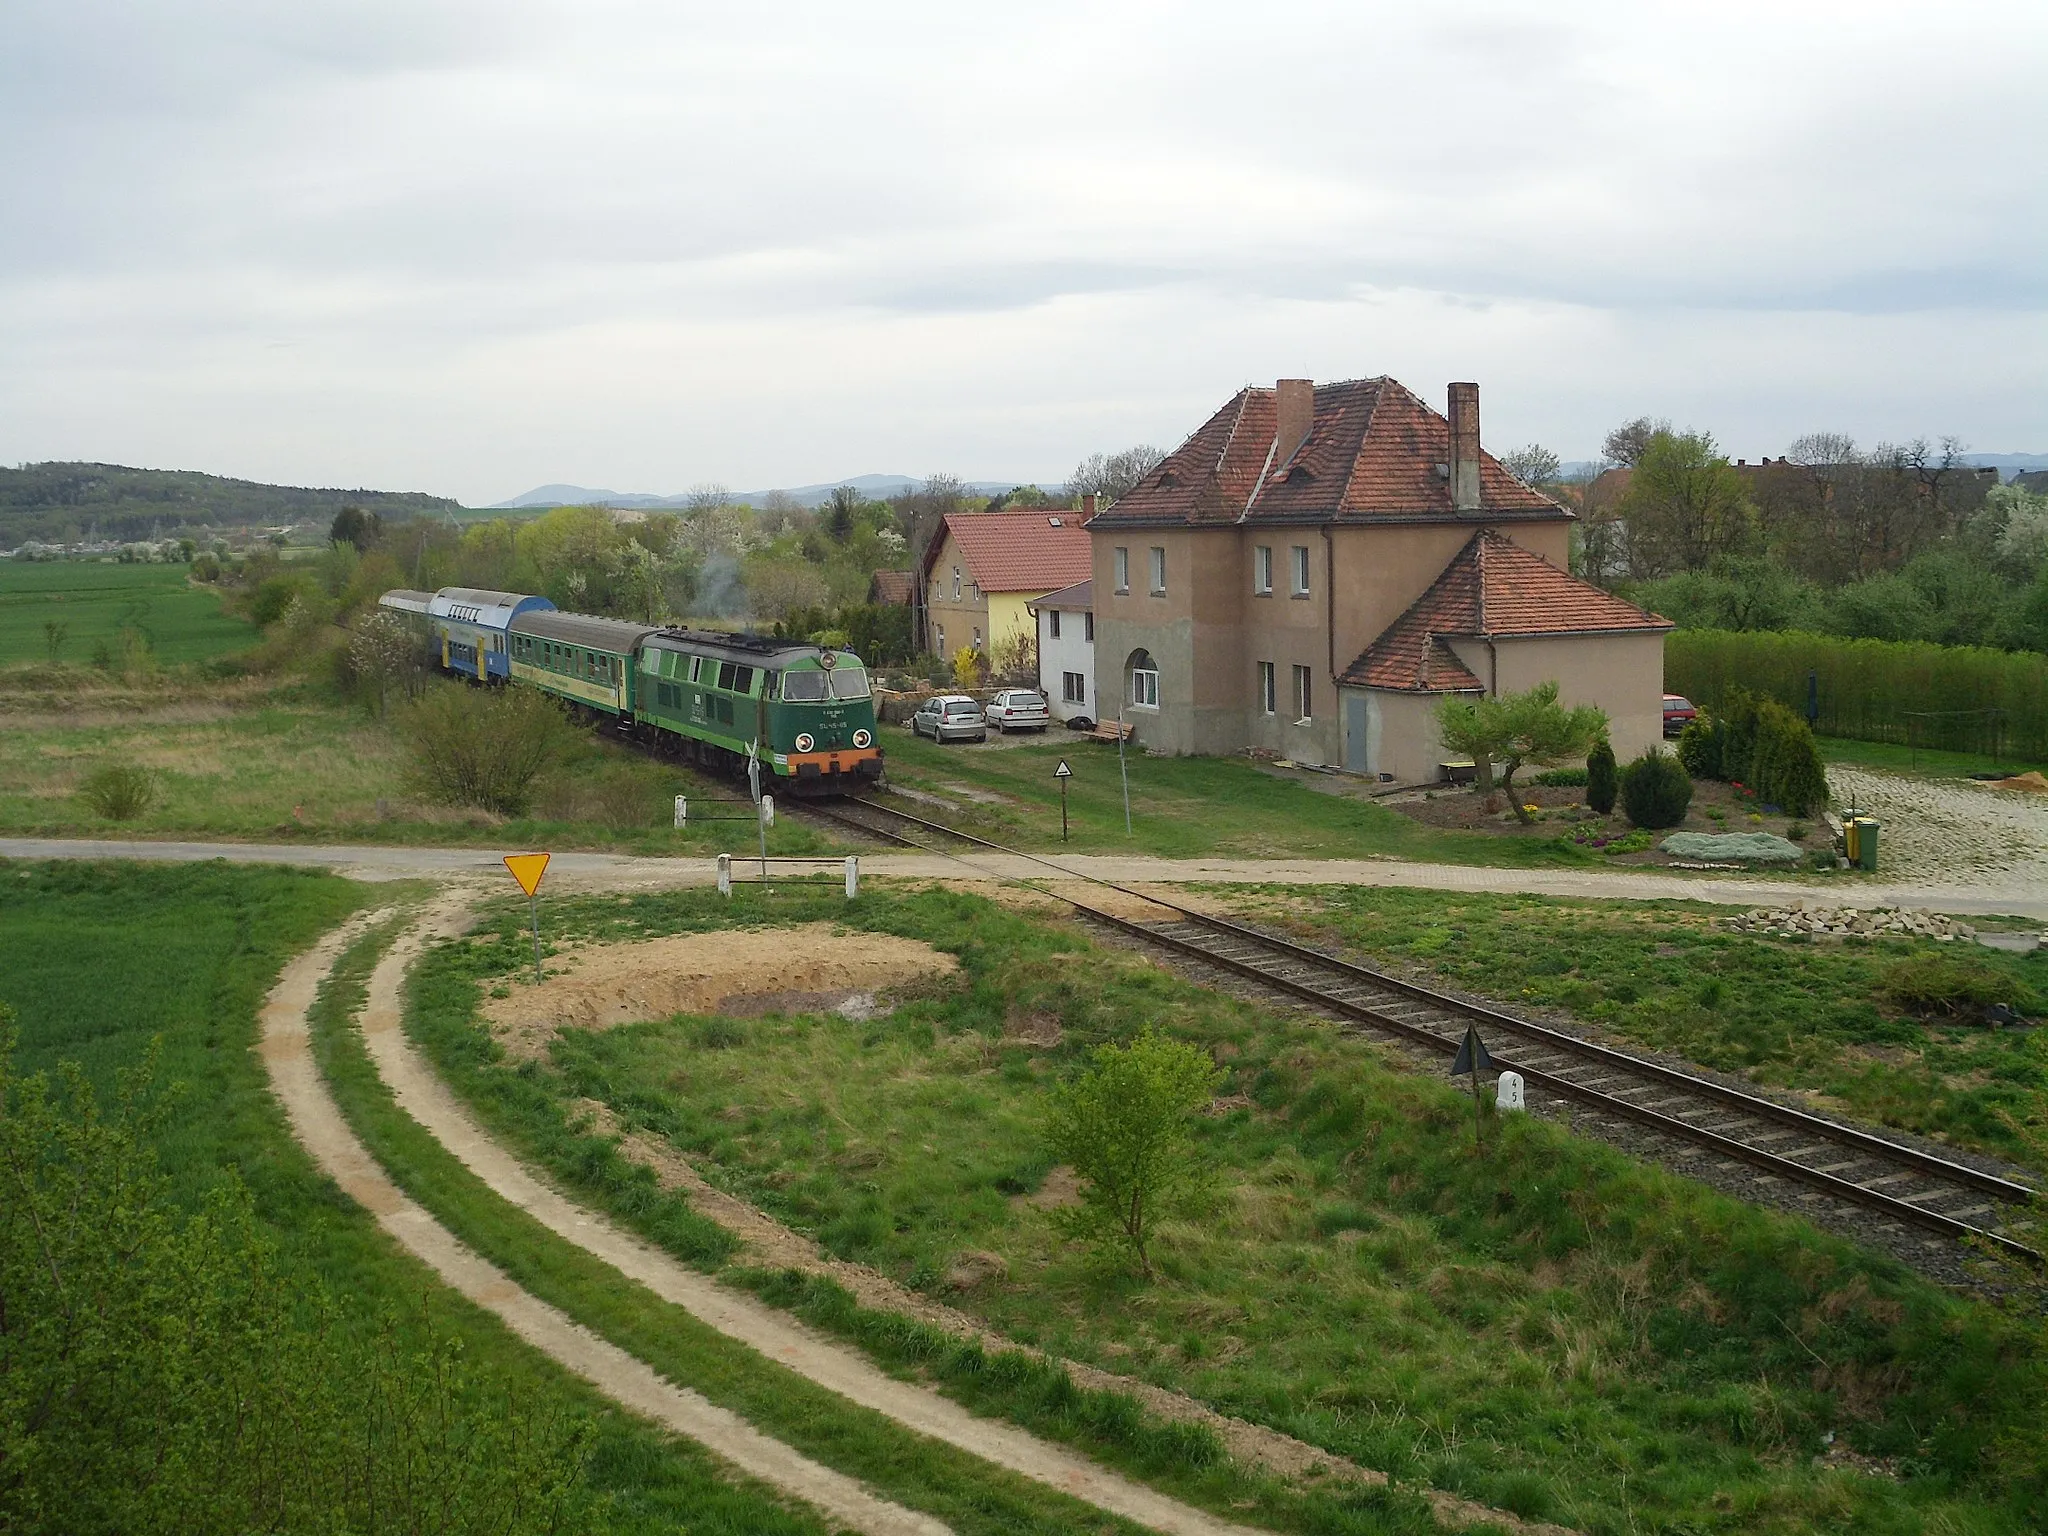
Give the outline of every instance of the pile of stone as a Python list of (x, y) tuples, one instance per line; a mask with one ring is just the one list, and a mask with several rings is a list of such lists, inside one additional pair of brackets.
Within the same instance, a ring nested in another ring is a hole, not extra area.
[(1946, 942), (1977, 937), (1974, 928), (1951, 917), (1921, 909), (1908, 910), (1891, 907), (1811, 907), (1795, 904), (1782, 907), (1762, 907), (1718, 920), (1723, 926), (1744, 932), (1775, 937), (1803, 936), (1822, 941), (1839, 941), (1846, 938), (1917, 937)]

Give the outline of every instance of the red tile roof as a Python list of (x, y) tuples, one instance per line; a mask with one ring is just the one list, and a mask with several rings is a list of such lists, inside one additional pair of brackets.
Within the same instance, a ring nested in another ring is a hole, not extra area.
[(886, 605), (908, 605), (913, 599), (916, 587), (915, 573), (910, 571), (876, 570), (871, 577), (870, 602)]
[(1442, 692), (1479, 689), (1483, 686), (1451, 651), (1443, 637), (1498, 639), (1592, 633), (1656, 632), (1673, 628), (1670, 622), (1577, 578), (1496, 533), (1476, 534), (1415, 603), (1374, 641), (1337, 680), (1342, 684), (1408, 691)]
[(1497, 522), (1517, 518), (1562, 518), (1570, 515), (1551, 499), (1513, 479), (1490, 454), (1480, 453), (1480, 509), (1461, 513), (1453, 509), (1449, 482), (1437, 469), (1450, 458), (1448, 420), (1389, 377), (1315, 385), (1312, 422), (1306, 438), (1285, 461), (1278, 461), (1276, 390), (1252, 386), (1240, 391), (1131, 491), (1095, 518), (1091, 526), (1273, 522), (1289, 524), (1456, 517)]
[[(1087, 579), (1092, 575), (1092, 544), (1077, 514), (1055, 510), (1015, 510), (989, 513), (950, 514), (944, 520), (976, 585), (985, 593), (1046, 592)], [(927, 548), (923, 568), (927, 577), (945, 540), (934, 537)]]

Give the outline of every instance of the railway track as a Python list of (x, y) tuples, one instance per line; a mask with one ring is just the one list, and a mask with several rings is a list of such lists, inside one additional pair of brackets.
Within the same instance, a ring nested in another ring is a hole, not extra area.
[(1581, 1122), (1647, 1132), (1662, 1161), (1696, 1173), (1704, 1162), (1744, 1175), (1767, 1197), (1797, 1190), (1794, 1208), (1825, 1202), (1875, 1214), (1879, 1231), (1897, 1238), (1909, 1228), (2041, 1263), (2041, 1256), (1999, 1230), (2007, 1214), (2034, 1198), (2030, 1187), (1868, 1131), (1790, 1107), (1688, 1071), (1616, 1050), (1493, 1008), (1478, 1005), (1240, 923), (1065, 869), (1059, 864), (872, 801), (857, 798), (806, 810), (898, 845), (967, 859), (921, 839), (935, 835), (1044, 866), (1049, 876), (1101, 887), (1150, 904), (1169, 916), (1153, 922), (1106, 910), (1064, 890), (1054, 894), (1087, 917), (1186, 958), (1237, 975), (1381, 1033), (1450, 1057), (1470, 1026), (1480, 1028), (1498, 1067), (1521, 1073), (1533, 1103), (1574, 1107)]

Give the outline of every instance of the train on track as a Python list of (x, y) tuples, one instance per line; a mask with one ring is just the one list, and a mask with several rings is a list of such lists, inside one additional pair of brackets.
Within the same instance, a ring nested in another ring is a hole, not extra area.
[(445, 588), (433, 593), (395, 589), (379, 598), (381, 608), (415, 617), (431, 633), (440, 669), (480, 685), (533, 687), (653, 750), (723, 775), (745, 774), (750, 760), (758, 763), (763, 787), (804, 797), (848, 794), (879, 781), (884, 768), (867, 668), (853, 652), (761, 635), (662, 626), (559, 611), (546, 597), (470, 588)]

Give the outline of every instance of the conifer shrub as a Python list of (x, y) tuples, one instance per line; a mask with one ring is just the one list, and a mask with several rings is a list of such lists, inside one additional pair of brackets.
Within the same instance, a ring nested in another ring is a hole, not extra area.
[(1678, 759), (1653, 747), (1631, 762), (1621, 776), (1621, 797), (1629, 819), (1637, 828), (1656, 829), (1677, 826), (1683, 821), (1693, 793), (1692, 780)]
[(1760, 801), (1780, 807), (1788, 816), (1807, 816), (1826, 808), (1828, 787), (1819, 750), (1811, 729), (1806, 722), (1775, 701), (1765, 701), (1757, 707), (1755, 739), (1746, 782)]
[(1726, 775), (1723, 768), (1723, 736), (1714, 718), (1702, 712), (1685, 725), (1677, 741), (1677, 753), (1680, 761), (1693, 778), (1725, 779)]
[(1586, 771), (1586, 804), (1593, 810), (1603, 815), (1611, 813), (1616, 802), (1619, 785), (1616, 759), (1610, 742), (1603, 737), (1588, 755)]

